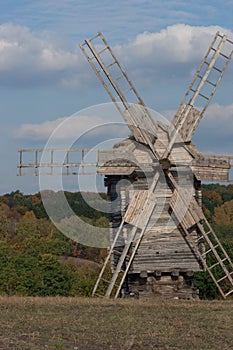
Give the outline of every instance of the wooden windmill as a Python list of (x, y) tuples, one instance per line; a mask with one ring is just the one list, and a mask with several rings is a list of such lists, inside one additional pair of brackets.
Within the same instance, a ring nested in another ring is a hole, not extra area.
[[(99, 150), (98, 155), (98, 174), (105, 174), (105, 182), (112, 205), (110, 221), (110, 246), (108, 254), (93, 291), (93, 296), (117, 297), (121, 295), (147, 296), (156, 295), (190, 298), (198, 296), (193, 284), (194, 272), (207, 270), (224, 299), (233, 293), (233, 263), (205, 217), (201, 207), (201, 180), (222, 182), (228, 181), (232, 157), (226, 156), (210, 156), (200, 153), (190, 141), (231, 59), (233, 42), (218, 32), (215, 36), (193, 80), (170, 125), (154, 120), (137, 91), (102, 34), (100, 33), (80, 46), (85, 56), (127, 124), (131, 132), (129, 138), (117, 144), (110, 150)], [(25, 150), (21, 150), (19, 167), (21, 176), (23, 168), (34, 167), (37, 175), (37, 168), (44, 166), (52, 168), (58, 166), (51, 160), (50, 164), (39, 164), (37, 158), (39, 150), (31, 150), (36, 156), (34, 164), (25, 164), (22, 157)], [(106, 273), (111, 263), (112, 277), (106, 279)], [(75, 165), (66, 161), (66, 170)], [(84, 162), (75, 164), (84, 166)]]

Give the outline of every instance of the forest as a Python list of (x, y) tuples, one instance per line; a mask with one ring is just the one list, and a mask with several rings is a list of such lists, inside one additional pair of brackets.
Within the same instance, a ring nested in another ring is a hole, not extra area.
[[(40, 193), (25, 195), (19, 191), (0, 196), (0, 295), (43, 296), (90, 296), (101, 265), (108, 250), (83, 245), (68, 238), (60, 232), (49, 219), (43, 205)], [(203, 186), (203, 209), (208, 220), (215, 230), (223, 245), (233, 261), (233, 185), (207, 184)], [(85, 221), (99, 227), (108, 227), (108, 216), (90, 207), (79, 193), (65, 192), (66, 197), (74, 212)], [(201, 299), (211, 299), (218, 298), (218, 292), (207, 273), (196, 273), (195, 282), (199, 290)], [(93, 193), (85, 193), (89, 198), (89, 203), (97, 200)], [(100, 195), (106, 199), (105, 194)]]

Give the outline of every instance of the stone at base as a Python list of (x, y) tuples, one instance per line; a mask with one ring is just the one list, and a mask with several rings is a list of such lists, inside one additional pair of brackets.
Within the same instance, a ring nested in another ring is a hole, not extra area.
[(148, 273), (148, 276), (142, 277), (138, 274), (128, 274), (128, 284), (122, 295), (123, 297), (146, 298), (152, 298), (157, 297), (181, 299), (199, 299), (199, 293), (198, 289), (194, 287), (194, 274), (190, 271), (183, 272), (175, 271), (171, 273)]

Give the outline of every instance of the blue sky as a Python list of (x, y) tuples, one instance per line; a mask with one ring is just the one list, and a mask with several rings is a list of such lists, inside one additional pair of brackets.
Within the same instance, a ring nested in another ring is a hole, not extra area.
[[(25, 193), (38, 192), (38, 178), (21, 178), (16, 176), (18, 157), (17, 150), (21, 148), (32, 148), (43, 147), (52, 131), (64, 118), (93, 105), (109, 102), (109, 98), (82, 55), (78, 45), (86, 39), (93, 36), (101, 30), (116, 53), (147, 105), (166, 116), (172, 115), (177, 108), (215, 32), (219, 30), (233, 40), (233, 26), (232, 21), (233, 1), (195, 1), (119, 0), (115, 2), (104, 0), (99, 1), (83, 0), (1, 0), (0, 27), (0, 114), (1, 118), (0, 143), (1, 171), (0, 194), (19, 189)], [(231, 63), (207, 112), (195, 136), (195, 144), (204, 152), (225, 154), (233, 154), (233, 103), (232, 99), (233, 83), (233, 64)], [(92, 120), (80, 117), (80, 124), (76, 126), (78, 135), (92, 125)], [(100, 118), (101, 122), (118, 121), (113, 117), (99, 116), (93, 123)]]

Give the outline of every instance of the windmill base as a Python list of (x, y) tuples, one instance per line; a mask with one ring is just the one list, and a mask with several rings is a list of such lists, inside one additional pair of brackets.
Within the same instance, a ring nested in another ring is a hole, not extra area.
[(165, 298), (188, 299), (199, 299), (199, 293), (198, 289), (194, 287), (194, 273), (191, 271), (187, 271), (183, 272), (179, 271), (166, 272), (155, 271), (157, 272), (151, 273), (143, 272), (139, 274), (129, 274), (127, 279), (126, 286), (122, 293), (122, 297), (143, 298), (148, 298), (161, 297)]

